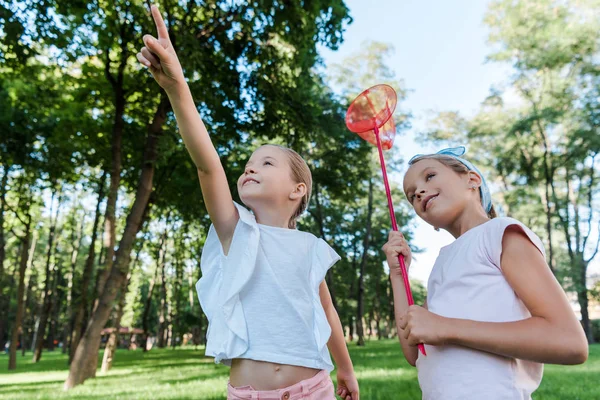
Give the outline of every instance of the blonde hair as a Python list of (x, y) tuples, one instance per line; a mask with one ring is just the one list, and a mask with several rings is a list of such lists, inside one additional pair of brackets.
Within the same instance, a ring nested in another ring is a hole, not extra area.
[(287, 155), (291, 172), (291, 178), (297, 183), (304, 183), (306, 186), (306, 192), (302, 198), (299, 205), (290, 219), (288, 225), (289, 229), (295, 229), (297, 220), (308, 207), (312, 191), (312, 173), (305, 160), (295, 151), (289, 148), (275, 144), (268, 144), (268, 146), (273, 146), (278, 148), (284, 152)]
[[(459, 174), (467, 174), (471, 172), (464, 164), (453, 157), (441, 154), (432, 154), (430, 155), (426, 155), (420, 156), (416, 158), (410, 162), (410, 166), (411, 166), (420, 161), (426, 159), (433, 159), (443, 164), (451, 169), (455, 172)], [(493, 206), (493, 204), (486, 215), (491, 219), (498, 217)]]

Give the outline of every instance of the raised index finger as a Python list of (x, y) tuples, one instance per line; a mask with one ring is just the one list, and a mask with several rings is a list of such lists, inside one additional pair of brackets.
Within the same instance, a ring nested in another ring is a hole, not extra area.
[(158, 35), (158, 39), (164, 38), (165, 39), (169, 39), (168, 31), (161, 14), (157, 6), (152, 4), (151, 8), (151, 12), (156, 25)]

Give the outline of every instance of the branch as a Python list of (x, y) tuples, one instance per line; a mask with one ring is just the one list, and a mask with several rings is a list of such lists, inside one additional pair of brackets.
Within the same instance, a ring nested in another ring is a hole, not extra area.
[(24, 240), (23, 239), (24, 236), (17, 234), (14, 230), (12, 226), (9, 230), (14, 236), (20, 240)]
[[(566, 210), (566, 217), (563, 217), (558, 209), (558, 198), (556, 194), (556, 190), (553, 184), (549, 187), (551, 187), (553, 200), (557, 209), (556, 214), (558, 216), (565, 233), (565, 240), (567, 241), (567, 245), (568, 251), (570, 258), (574, 257), (569, 229), (570, 222), (569, 219), (569, 209), (567, 205)], [(565, 172), (565, 180), (567, 187), (567, 192), (571, 191), (569, 177), (569, 172), (568, 167)]]
[(15, 215), (23, 225), (27, 225), (27, 223), (23, 221), (16, 210), (14, 210), (6, 201), (4, 204), (8, 209), (10, 211), (14, 213)]
[(185, 22), (186, 26), (189, 21), (191, 17), (192, 12), (197, 5), (195, 0), (188, 0), (187, 5), (187, 11), (183, 19), (181, 19)]
[(593, 212), (592, 205), (594, 185), (594, 175), (595, 159), (598, 154), (594, 154), (591, 161), (590, 172), (590, 180), (588, 196), (588, 201), (589, 217), (587, 223), (588, 227), (587, 234), (583, 240), (582, 250), (585, 250), (586, 245), (589, 238), (591, 234), (591, 226), (594, 213)]
[(598, 238), (596, 244), (595, 249), (591, 256), (586, 262), (589, 262), (594, 259), (598, 252), (600, 248), (600, 223), (599, 221), (598, 228), (599, 233)]
[(116, 82), (110, 71), (110, 66), (112, 62), (109, 55), (110, 49), (111, 48), (107, 48), (105, 51), (106, 58), (105, 65), (105, 70), (104, 68), (105, 75), (107, 79), (113, 87), (116, 86)]
[[(122, 86), (123, 80), (123, 74), (126, 67), (129, 53), (127, 45), (128, 41), (127, 39), (128, 25), (132, 31), (134, 24), (129, 24), (121, 22), (120, 27), (119, 33), (121, 38), (121, 57), (118, 69), (118, 82), (119, 86)], [(127, 20), (127, 14), (129, 10), (129, 3), (127, 3), (127, 7), (125, 11), (125, 15), (124, 19)]]

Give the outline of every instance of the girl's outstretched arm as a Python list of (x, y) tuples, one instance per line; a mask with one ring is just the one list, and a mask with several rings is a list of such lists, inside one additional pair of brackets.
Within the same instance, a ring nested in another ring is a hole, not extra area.
[(156, 25), (158, 38), (148, 35), (143, 38), (145, 46), (137, 56), (138, 60), (149, 69), (155, 79), (167, 94), (174, 111), (180, 132), (186, 147), (197, 169), (203, 195), (207, 210), (226, 254), (239, 216), (233, 202), (223, 167), (193, 100), (189, 87), (184, 77), (181, 65), (170, 40), (167, 28), (157, 7), (153, 5), (151, 9), (152, 15)]
[(333, 357), (337, 367), (337, 380), (338, 388), (336, 392), (343, 400), (359, 400), (359, 390), (357, 381), (344, 337), (343, 329), (338, 315), (333, 304), (329, 290), (324, 280), (319, 287), (320, 299), (327, 317), (328, 322), (331, 328), (331, 335), (328, 342), (328, 347)]
[(586, 361), (588, 354), (588, 344), (582, 328), (573, 311), (564, 292), (548, 267), (542, 255), (517, 225), (506, 228), (502, 243), (501, 267), (507, 281), (533, 316), (523, 320), (512, 322), (483, 322), (443, 317), (413, 305), (402, 318), (401, 325), (405, 336), (412, 345), (421, 342), (428, 344), (452, 344), (464, 346), (500, 355), (543, 363), (566, 364), (580, 364)]

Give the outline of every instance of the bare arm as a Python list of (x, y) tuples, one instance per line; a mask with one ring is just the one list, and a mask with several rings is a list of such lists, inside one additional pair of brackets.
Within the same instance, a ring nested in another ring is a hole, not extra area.
[(411, 345), (420, 341), (432, 344), (449, 343), (468, 347), (504, 356), (544, 363), (567, 364), (579, 364), (586, 361), (588, 354), (588, 344), (582, 329), (570, 306), (565, 294), (548, 267), (541, 254), (518, 227), (510, 227), (506, 230), (503, 240), (503, 251), (501, 259), (501, 267), (508, 282), (533, 316), (520, 321), (498, 323), (446, 318), (412, 306), (403, 319), (403, 325), (408, 332), (407, 336)]
[[(410, 344), (407, 338), (402, 335), (402, 331), (400, 324), (402, 317), (407, 311), (409, 307), (403, 280), (399, 273), (393, 273), (391, 270), (390, 277), (392, 287), (394, 303), (394, 312), (397, 330), (403, 353), (406, 359), (411, 366), (415, 366), (418, 355), (418, 349), (417, 344)], [(424, 306), (426, 309), (426, 301)]]
[(520, 321), (507, 323), (487, 323), (459, 320), (450, 320), (449, 330), (450, 342), (501, 355), (545, 363), (572, 364), (582, 363), (587, 359), (588, 351), (587, 341), (580, 324), (572, 310), (564, 292), (548, 267), (543, 257), (520, 229), (516, 227), (510, 227), (506, 230), (503, 240), (503, 251), (501, 259), (502, 270), (508, 282), (532, 314), (531, 318)]
[(197, 169), (204, 200), (210, 217), (226, 254), (239, 216), (233, 202), (223, 167), (202, 120), (196, 108), (192, 95), (183, 75), (182, 69), (169, 37), (168, 31), (158, 8), (154, 5), (150, 8), (157, 28), (158, 39), (148, 35), (144, 35), (145, 46), (137, 56), (140, 63), (149, 68), (154, 78), (166, 92), (172, 105), (183, 141)]
[(336, 364), (338, 371), (338, 389), (337, 393), (345, 400), (359, 400), (358, 382), (355, 377), (353, 365), (350, 357), (344, 337), (343, 329), (338, 315), (332, 302), (329, 290), (324, 280), (319, 287), (319, 291), (321, 302), (331, 329), (331, 335), (327, 344)]
[(404, 255), (406, 266), (409, 267), (411, 263), (411, 251), (401, 232), (396, 232), (392, 231), (389, 234), (387, 243), (383, 246), (383, 250), (386, 255), (387, 260), (390, 271), (390, 279), (392, 286), (394, 305), (394, 313), (398, 335), (404, 355), (410, 365), (415, 366), (418, 355), (418, 349), (417, 344), (410, 344), (407, 338), (403, 336), (400, 324), (402, 318), (406, 313), (409, 307), (403, 280), (400, 270), (400, 266), (398, 260), (398, 255)]
[(235, 208), (225, 172), (207, 131), (195, 106), (189, 87), (186, 84), (168, 93), (178, 124), (180, 133), (196, 167), (205, 204), (209, 215), (225, 252), (227, 254), (239, 216), (236, 208)]

